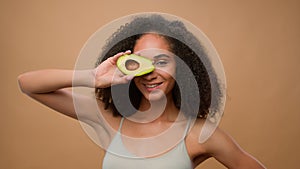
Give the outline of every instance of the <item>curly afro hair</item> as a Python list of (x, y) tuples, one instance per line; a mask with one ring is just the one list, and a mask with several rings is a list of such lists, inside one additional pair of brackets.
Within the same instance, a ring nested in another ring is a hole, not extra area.
[[(177, 20), (171, 21), (157, 14), (152, 14), (148, 16), (142, 16), (134, 18), (132, 21), (120, 27), (107, 41), (96, 63), (96, 66), (110, 57), (120, 52), (128, 50), (133, 51), (136, 41), (145, 34), (150, 33), (154, 33), (164, 38), (169, 43), (171, 52), (173, 53), (189, 67), (190, 71), (185, 71), (184, 67), (180, 62), (176, 62), (176, 83), (172, 91), (174, 102), (177, 108), (181, 110), (186, 116), (191, 116), (203, 118), (206, 118), (210, 111), (210, 106), (216, 106), (220, 103), (212, 103), (212, 87), (211, 82), (216, 81), (216, 76), (211, 66), (207, 55), (204, 48), (196, 37), (190, 32), (186, 28), (182, 22)], [(126, 111), (127, 116), (133, 114), (139, 106), (142, 95), (135, 85), (133, 81), (128, 84), (116, 85), (106, 88), (97, 88), (95, 91), (96, 97), (105, 104), (105, 109), (111, 108), (114, 116), (123, 116), (124, 112), (120, 113), (119, 110)], [(117, 98), (112, 99), (112, 90), (120, 91)], [(129, 84), (129, 94), (130, 102), (128, 102), (128, 93), (121, 91), (128, 90), (128, 86)], [(196, 91), (192, 84), (196, 81)], [(222, 91), (217, 91), (216, 93), (220, 95)], [(197, 109), (195, 110), (195, 105), (197, 105)]]

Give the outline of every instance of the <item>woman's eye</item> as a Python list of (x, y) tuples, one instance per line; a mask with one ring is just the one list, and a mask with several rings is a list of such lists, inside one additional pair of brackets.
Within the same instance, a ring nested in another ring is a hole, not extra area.
[(168, 63), (168, 61), (164, 60), (157, 60), (159, 61), (155, 61), (154, 64), (156, 66), (162, 67), (167, 65)]

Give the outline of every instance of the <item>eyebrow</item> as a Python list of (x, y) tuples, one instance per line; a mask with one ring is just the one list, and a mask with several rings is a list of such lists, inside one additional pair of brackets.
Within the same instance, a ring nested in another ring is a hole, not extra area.
[(164, 57), (170, 58), (171, 57), (166, 54), (160, 54), (158, 55), (157, 55), (152, 58), (157, 59)]

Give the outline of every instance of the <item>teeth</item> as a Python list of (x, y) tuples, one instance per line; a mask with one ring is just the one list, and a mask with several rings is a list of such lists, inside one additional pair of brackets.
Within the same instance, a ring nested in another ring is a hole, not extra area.
[(159, 85), (160, 84), (154, 84), (150, 85), (146, 85), (147, 88), (153, 88)]

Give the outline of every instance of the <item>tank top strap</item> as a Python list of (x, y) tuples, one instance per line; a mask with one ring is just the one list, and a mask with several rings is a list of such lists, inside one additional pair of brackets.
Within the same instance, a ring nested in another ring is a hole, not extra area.
[(184, 133), (184, 136), (185, 138), (188, 133), (190, 128), (191, 118), (192, 117), (189, 117), (187, 123)]
[(122, 117), (119, 125), (118, 132), (121, 133), (122, 125), (123, 125), (124, 117)]

